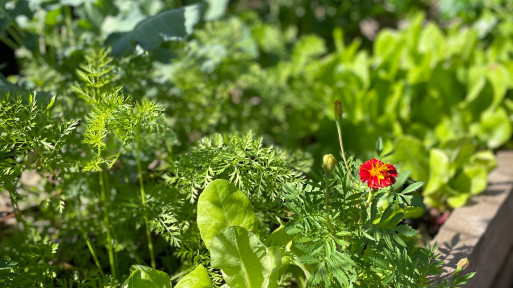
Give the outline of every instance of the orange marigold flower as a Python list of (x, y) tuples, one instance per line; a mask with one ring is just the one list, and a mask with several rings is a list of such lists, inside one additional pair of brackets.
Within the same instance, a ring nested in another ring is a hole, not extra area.
[(395, 183), (398, 175), (396, 168), (392, 164), (386, 163), (376, 159), (372, 159), (365, 162), (360, 166), (359, 171), (360, 179), (362, 183), (367, 183), (369, 188), (376, 189), (387, 187)]

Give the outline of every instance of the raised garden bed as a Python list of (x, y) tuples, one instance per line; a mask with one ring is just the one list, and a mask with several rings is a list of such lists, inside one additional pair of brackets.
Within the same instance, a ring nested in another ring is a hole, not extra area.
[(449, 273), (455, 268), (458, 261), (463, 258), (468, 257), (470, 264), (466, 271), (473, 271), (477, 272), (474, 278), (464, 287), (473, 288), (513, 288), (513, 192), (513, 169), (511, 165), (513, 161), (513, 151), (503, 151), (498, 153), (498, 166), (488, 177), (489, 182), (487, 190), (483, 194), (473, 197), (470, 203), (454, 211), (442, 227), (433, 241), (438, 243), (438, 249), (447, 263), (446, 267), (450, 267), (445, 273)]

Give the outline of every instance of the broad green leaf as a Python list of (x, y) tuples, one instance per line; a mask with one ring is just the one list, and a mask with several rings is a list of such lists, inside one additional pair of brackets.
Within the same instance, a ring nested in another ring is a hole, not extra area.
[(454, 194), (468, 194), (470, 193), (471, 185), (471, 180), (466, 173), (465, 174), (463, 170), (461, 170), (450, 180), (449, 184), (450, 190), (456, 193)]
[(223, 16), (225, 12), (228, 2), (228, 0), (206, 0), (204, 1), (208, 3), (208, 8), (204, 16), (205, 21), (211, 21), (216, 20)]
[(478, 165), (484, 168), (489, 172), (497, 166), (497, 160), (493, 152), (489, 150), (485, 150), (483, 151), (479, 151), (474, 154), (470, 157), (470, 162), (472, 166), (476, 166)]
[(487, 147), (493, 149), (498, 148), (509, 140), (512, 134), (511, 122), (505, 110), (501, 106), (494, 111), (487, 110), (487, 111), (483, 113), (481, 117), (479, 131), (477, 131), (479, 138), (487, 143)]
[(127, 280), (123, 284), (122, 288), (172, 288), (171, 280), (168, 274), (164, 272), (154, 269), (150, 267), (139, 265), (132, 265), (130, 269), (131, 274)]
[(400, 35), (396, 32), (392, 30), (386, 29), (380, 30), (380, 32), (374, 42), (374, 55), (384, 60), (388, 58), (388, 56), (392, 54), (398, 53), (401, 51), (397, 51), (396, 48), (401, 41)]
[(202, 265), (198, 265), (194, 270), (182, 278), (177, 284), (174, 288), (212, 288), (212, 282), (210, 278), (207, 270)]
[(474, 154), (475, 146), (471, 138), (465, 137), (461, 137), (463, 138), (453, 139), (449, 140), (448, 142), (441, 146), (441, 148), (448, 157), (451, 164), (451, 169), (459, 169), (463, 167), (468, 162), (470, 157)]
[(468, 78), (466, 83), (467, 89), (466, 102), (470, 102), (477, 98), (481, 91), (484, 87), (486, 83), (486, 79), (484, 75), (483, 67), (479, 66), (474, 66), (469, 69), (466, 73), (468, 73)]
[(145, 49), (154, 49), (160, 46), (163, 41), (175, 40), (176, 41), (182, 40), (193, 32), (193, 28), (200, 20), (202, 4), (194, 4), (177, 9), (164, 11), (160, 13), (145, 19), (138, 23), (132, 31), (125, 33), (119, 38), (115, 42), (112, 46), (112, 53), (116, 55), (121, 55), (133, 48), (133, 41)]
[(503, 100), (505, 96), (511, 81), (510, 75), (507, 69), (502, 65), (495, 63), (488, 67), (486, 75), (488, 80), (490, 81), (493, 87), (493, 100), (492, 107), (498, 107)]
[(419, 45), (419, 39), (422, 31), (423, 25), (425, 19), (425, 15), (421, 13), (418, 13), (410, 19), (411, 21), (407, 29), (401, 31), (402, 36), (406, 39), (408, 49), (411, 54), (417, 54)]
[(414, 219), (422, 217), (424, 214), (425, 209), (424, 208), (414, 207), (406, 207), (404, 210), (404, 218), (407, 218)]
[(487, 169), (485, 169), (481, 167), (473, 167), (469, 165), (469, 166), (465, 167), (464, 172), (466, 176), (470, 179), (471, 183), (470, 189), (470, 193), (471, 195), (475, 195), (479, 194), (485, 190), (488, 184), (487, 179), (488, 174), (486, 170)]
[(388, 29), (383, 29), (377, 36), (376, 40), (374, 42), (374, 52), (376, 65), (380, 66), (384, 69), (379, 70), (382, 77), (387, 78), (393, 78), (396, 74), (399, 68), (400, 58), (404, 45), (402, 37), (396, 32)]
[(447, 183), (450, 177), (450, 164), (448, 156), (441, 150), (435, 148), (430, 150), (429, 166), (430, 172), (429, 180), (423, 193), (427, 195), (435, 192), (441, 187)]
[(404, 236), (410, 237), (415, 236), (418, 232), (411, 227), (412, 226), (406, 225), (399, 225), (395, 227), (394, 230), (401, 234), (406, 235)]
[(277, 287), (278, 272), (281, 262), (281, 254), (279, 249), (275, 247), (267, 248), (254, 234), (239, 226), (232, 226), (227, 228), (217, 235), (212, 241), (210, 248), (212, 266), (222, 270), (224, 279), (229, 287), (246, 287), (257, 288)]
[(398, 174), (398, 177), (396, 178), (396, 182), (392, 187), (394, 192), (399, 193), (403, 190), (402, 189), (403, 186), (409, 178), (411, 172), (409, 171), (405, 171), (403, 172)]
[(381, 137), (379, 137), (377, 142), (376, 143), (376, 150), (378, 157), (381, 156), (381, 155), (383, 151), (383, 141)]
[(265, 241), (265, 244), (268, 246), (284, 247), (288, 244), (294, 239), (291, 235), (287, 234), (284, 228), (284, 226), (280, 226), (269, 235)]
[(416, 182), (411, 184), (401, 192), (400, 193), (402, 194), (406, 194), (411, 193), (417, 190), (421, 187), (422, 187), (424, 183), (422, 182)]
[[(115, 1), (112, 2), (103, 0), (104, 4), (101, 6), (106, 16), (101, 21), (99, 28), (104, 35), (109, 35), (113, 33), (128, 32), (134, 29), (137, 24), (146, 18), (157, 14), (165, 9), (164, 4), (160, 1), (129, 1), (117, 0), (118, 2), (123, 1), (121, 5), (116, 5)], [(85, 15), (79, 13), (81, 9), (77, 11), (79, 16), (85, 16), (85, 19), (91, 19)], [(114, 15), (108, 12), (114, 10), (120, 11)], [(94, 17), (98, 17), (98, 15), (90, 15)]]
[(418, 46), (419, 52), (431, 55), (430, 56), (430, 67), (434, 68), (439, 61), (444, 59), (443, 58), (446, 54), (446, 41), (444, 36), (439, 28), (433, 23), (428, 23), (422, 30), (419, 41)]
[(469, 194), (458, 194), (460, 195), (452, 196), (448, 197), (447, 202), (451, 207), (455, 208), (463, 206), (466, 203), (470, 196)]
[(197, 208), (197, 221), (201, 236), (208, 249), (213, 238), (224, 229), (230, 226), (240, 226), (252, 231), (257, 231), (259, 223), (257, 216), (253, 211), (251, 203), (247, 197), (234, 185), (228, 181), (219, 179), (210, 183), (199, 197)]
[(402, 168), (400, 172), (408, 170), (411, 171), (411, 178), (417, 181), (423, 181), (427, 180), (428, 176), (428, 154), (422, 142), (416, 138), (408, 135), (397, 137), (397, 141), (395, 145), (394, 152), (392, 156), (395, 162), (400, 163)]
[(465, 85), (459, 81), (457, 77), (458, 75), (457, 71), (451, 66), (447, 67), (443, 65), (437, 65), (432, 72), (428, 82), (429, 88), (429, 97), (435, 97), (440, 104), (443, 115), (449, 115), (456, 106), (465, 99), (465, 94), (466, 92)]
[[(429, 90), (424, 93), (425, 95), (419, 100), (420, 104), (412, 106), (412, 112), (415, 114), (411, 117), (413, 121), (417, 121), (424, 124), (428, 127), (432, 127), (437, 125), (444, 117), (443, 104), (439, 99), (440, 98), (436, 90)], [(431, 70), (427, 67), (422, 68), (420, 66), (419, 69), (410, 70), (408, 77), (417, 70), (420, 74), (413, 77), (429, 77), (426, 75), (420, 75), (426, 73), (421, 70), (426, 69)], [(417, 80), (410, 79), (409, 81), (412, 83), (414, 82), (412, 81), (423, 82), (428, 79), (417, 78)]]
[(447, 52), (446, 50), (447, 55), (457, 55), (466, 61), (472, 53), (477, 42), (477, 31), (470, 29), (459, 29), (454, 33), (449, 36), (451, 37), (447, 37)]

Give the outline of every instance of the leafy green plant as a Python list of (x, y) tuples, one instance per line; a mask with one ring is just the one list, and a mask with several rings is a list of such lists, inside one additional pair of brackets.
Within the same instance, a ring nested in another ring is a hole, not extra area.
[[(425, 287), (432, 286), (427, 276), (440, 274), (441, 269), (433, 248), (416, 247), (414, 237), (416, 233), (410, 226), (398, 225), (404, 216), (405, 210), (415, 204), (414, 193), (423, 183), (413, 183), (402, 189), (408, 175), (401, 176), (394, 185), (384, 189), (372, 190), (361, 184), (355, 187), (344, 167), (339, 165), (332, 171), (326, 172), (334, 178), (330, 183), (309, 184), (305, 186), (285, 185), (288, 200), (286, 206), (290, 212), (290, 217), (284, 228), (270, 235), (267, 242), (278, 246), (267, 246), (259, 239), (254, 215), (246, 197), (232, 184), (224, 180), (216, 180), (209, 184), (198, 201), (198, 211), (209, 211), (214, 222), (224, 225), (214, 225), (202, 220), (206, 217), (198, 212), (198, 226), (210, 252), (212, 266), (220, 269), (228, 287), (277, 287), (279, 277), (288, 271), (283, 268), (291, 264), (302, 268), (307, 279), (306, 287), (349, 287), (353, 285), (360, 287)], [(467, 282), (474, 274), (468, 275), (443, 283), (439, 287), (457, 287)], [(356, 172), (359, 166), (352, 158), (348, 161)], [(187, 279), (194, 277), (204, 277), (189, 274)], [(354, 184), (361, 180), (354, 176)], [(219, 210), (210, 209), (214, 204)], [(385, 205), (383, 199), (389, 200)]]
[[(504, 20), (485, 36), (476, 25), (441, 28), (419, 16), (411, 18), (406, 29), (380, 31), (370, 51), (359, 40), (349, 41), (353, 33), (330, 27), (318, 35), (306, 34), (316, 27), (296, 31), (293, 22), (281, 19), (282, 27), (252, 11), (220, 17), (228, 2), (202, 1), (185, 6), (174, 2), (116, 1), (61, 1), (45, 2), (3, 1), (0, 8), (10, 13), (5, 17), (0, 13), (0, 40), (16, 50), (22, 73), (0, 81), (0, 187), (8, 191), (13, 209), (2, 221), (0, 285), (79, 287), (170, 287), (248, 286), (271, 287), (299, 286), (356, 287), (459, 286), (473, 277), (458, 270), (452, 279), (435, 284), (440, 264), (432, 248), (417, 247), (414, 230), (402, 223), (405, 218), (422, 215), (425, 203), (441, 209), (459, 206), (485, 189), (487, 173), (496, 165), (493, 151), (508, 142), (512, 133), (510, 116), (513, 110), (511, 87), (513, 45), (508, 17), (496, 12)], [(360, 160), (374, 157), (375, 147), (381, 160), (394, 163), (399, 176), (392, 186), (392, 176), (370, 188), (358, 179)], [(331, 154), (342, 140), (344, 130), (345, 149), (358, 157), (347, 157), (341, 144), (342, 166)], [(331, 102), (335, 99), (342, 99), (335, 116), (340, 140), (333, 133)], [(290, 7), (280, 2), (270, 14), (279, 16)], [(348, 12), (341, 6), (335, 18)], [(370, 15), (383, 13), (378, 6)], [(332, 3), (324, 2), (318, 7), (331, 7)]]
[[(48, 262), (58, 250), (58, 244), (53, 242), (46, 232), (23, 218), (19, 203), (29, 196), (18, 192), (19, 179), (25, 169), (37, 169), (41, 171), (52, 171), (56, 167), (68, 165), (58, 152), (63, 147), (76, 127), (78, 121), (56, 122), (51, 113), (55, 98), (43, 97), (20, 90), (2, 93), (0, 99), (0, 136), (0, 156), (2, 160), (0, 166), (0, 186), (8, 191), (13, 209), (13, 213), (19, 226), (24, 230), (24, 235), (15, 235), (7, 241), (13, 249), (4, 250), (2, 261), (5, 261), (7, 273), (3, 275), (2, 281), (7, 285), (18, 283), (29, 285), (33, 283), (43, 285), (52, 282), (56, 275), (54, 268)], [(56, 195), (48, 195), (48, 200), (60, 198)], [(13, 245), (17, 243), (22, 246)]]
[[(162, 176), (166, 181), (166, 187), (174, 193), (153, 196), (152, 203), (173, 203), (173, 205), (162, 206), (157, 215), (150, 220), (150, 228), (168, 240), (173, 246), (177, 247), (176, 255), (182, 259), (185, 267), (201, 264), (208, 268), (210, 259), (207, 249), (211, 240), (219, 231), (206, 232), (201, 230), (201, 222), (208, 226), (214, 223), (223, 229), (231, 225), (242, 225), (240, 221), (249, 221), (229, 213), (221, 218), (219, 206), (232, 205), (224, 197), (241, 199), (247, 197), (252, 198), (251, 209), (252, 220), (246, 224), (253, 224), (247, 227), (259, 228), (264, 235), (268, 234), (284, 215), (282, 201), (286, 198), (281, 187), (283, 182), (297, 183), (305, 181), (300, 172), (293, 167), (306, 167), (298, 159), (275, 147), (264, 147), (261, 139), (255, 139), (250, 131), (243, 136), (217, 134), (203, 139), (188, 152), (179, 156), (164, 166), (167, 172)], [(228, 197), (228, 191), (222, 192), (222, 197), (206, 187), (221, 179), (235, 182), (239, 194)], [(248, 205), (248, 201), (243, 205), (233, 206), (234, 211)], [(197, 203), (204, 203), (205, 207), (197, 210)], [(209, 269), (210, 275), (215, 278), (215, 273)], [(220, 279), (212, 279), (216, 282)]]
[[(17, 80), (27, 87), (43, 87), (69, 96), (67, 83), (77, 80), (75, 68), (85, 55), (82, 50), (90, 43), (81, 39), (101, 35), (118, 55), (129, 55), (133, 44), (139, 44), (145, 52), (120, 59), (114, 86), (121, 86), (135, 99), (147, 97), (157, 100), (164, 108), (169, 121), (175, 123), (174, 131), (182, 144), (190, 143), (216, 132), (252, 131), (265, 137), (267, 143), (275, 143), (290, 149), (306, 149), (319, 159), (328, 148), (337, 145), (328, 131), (329, 105), (335, 98), (342, 97), (345, 107), (344, 129), (354, 136), (346, 142), (347, 150), (360, 157), (368, 157), (373, 150), (372, 143), (380, 137), (384, 140), (385, 150), (411, 142), (419, 146), (410, 150), (420, 153), (412, 158), (397, 153), (390, 157), (403, 169), (412, 169), (412, 177), (427, 183), (426, 204), (442, 208), (462, 206), (470, 197), (483, 191), (483, 183), (494, 162), (486, 153), (470, 161), (454, 160), (454, 153), (448, 150), (469, 149), (471, 141), (475, 151), (495, 149), (506, 143), (512, 134), (511, 122), (507, 119), (512, 110), (509, 81), (511, 64), (508, 21), (497, 25), (499, 32), (481, 42), (479, 27), (458, 26), (442, 30), (432, 22), (423, 25), (423, 16), (411, 17), (409, 27), (400, 31), (384, 29), (376, 36), (371, 53), (361, 48), (361, 42), (357, 39), (347, 45), (347, 31), (329, 29), (330, 37), (323, 36), (296, 34), (288, 23), (281, 28), (264, 22), (251, 12), (219, 19), (226, 2), (216, 5), (201, 3), (173, 10), (174, 6), (160, 3), (148, 6), (138, 2), (130, 5), (79, 2), (72, 7), (84, 18), (74, 20), (67, 5), (18, 7), (11, 13), (33, 14), (45, 20), (44, 30), (38, 31), (12, 17), (4, 23), (15, 33), (22, 35), (23, 31), (44, 34), (51, 49), (39, 51), (43, 45), (29, 46), (29, 35), (17, 45), (33, 54), (21, 54), (25, 76)], [(451, 168), (446, 179), (439, 179), (440, 170), (429, 168), (429, 160), (412, 164), (411, 159), (432, 157), (428, 151), (434, 148), (442, 150), (449, 159)], [(292, 8), (280, 4), (270, 11), (278, 16)], [(469, 189), (468, 179), (479, 178), (476, 188)], [(400, 12), (404, 7), (393, 1), (388, 4)], [(128, 25), (128, 19), (139, 19), (140, 26)], [(187, 43), (168, 42), (186, 37), (190, 37)], [(174, 21), (179, 18), (191, 20), (185, 25)], [(338, 7), (336, 15), (347, 13), (344, 7)], [(330, 1), (318, 6), (333, 9)], [(373, 9), (362, 14), (384, 13)], [(175, 27), (162, 35), (163, 27)], [(59, 11), (66, 12), (61, 20), (57, 16)], [(494, 15), (505, 14), (498, 8)], [(207, 22), (201, 23), (201, 13)], [(65, 32), (54, 33), (58, 28)], [(136, 77), (142, 81), (132, 81)]]

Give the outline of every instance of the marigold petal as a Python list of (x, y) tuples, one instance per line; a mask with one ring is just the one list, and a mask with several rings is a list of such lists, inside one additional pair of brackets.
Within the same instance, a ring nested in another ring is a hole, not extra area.
[(386, 163), (376, 159), (370, 159), (362, 164), (359, 169), (360, 181), (367, 184), (369, 188), (376, 189), (387, 187), (395, 183), (396, 179), (394, 178), (398, 176), (396, 168), (392, 164)]

